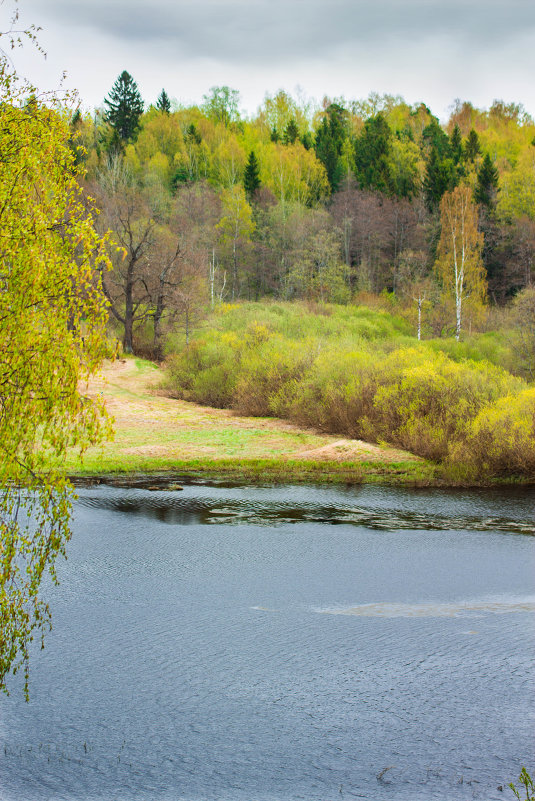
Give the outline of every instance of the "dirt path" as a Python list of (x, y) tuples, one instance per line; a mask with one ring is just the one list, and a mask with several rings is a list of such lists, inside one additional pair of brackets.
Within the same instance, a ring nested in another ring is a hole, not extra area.
[(162, 376), (160, 369), (142, 360), (130, 358), (106, 364), (99, 377), (91, 380), (87, 392), (90, 396), (102, 395), (109, 412), (115, 420), (115, 440), (97, 449), (90, 450), (84, 460), (85, 470), (126, 469), (171, 469), (174, 462), (204, 459), (219, 460), (223, 459), (254, 460), (263, 459), (342, 462), (372, 462), (393, 463), (421, 460), (406, 452), (301, 428), (281, 420), (270, 418), (254, 418), (238, 416), (227, 410), (216, 409), (166, 397), (158, 389)]

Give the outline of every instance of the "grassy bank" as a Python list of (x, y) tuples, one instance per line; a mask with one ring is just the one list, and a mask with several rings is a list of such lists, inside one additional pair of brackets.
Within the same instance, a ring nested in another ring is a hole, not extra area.
[(164, 396), (158, 389), (163, 373), (152, 363), (137, 359), (125, 359), (106, 366), (101, 377), (92, 380), (88, 388), (89, 396), (103, 396), (109, 413), (115, 418), (115, 441), (87, 450), (82, 462), (75, 454), (70, 454), (67, 464), (68, 473), (77, 480), (104, 479), (134, 483), (143, 475), (152, 475), (155, 481), (178, 481), (189, 478), (221, 479), (236, 482), (340, 482), (354, 484), (365, 482), (383, 482), (414, 485), (428, 485), (439, 481), (436, 466), (405, 451), (328, 434), (273, 418), (238, 416), (227, 410), (208, 407)]

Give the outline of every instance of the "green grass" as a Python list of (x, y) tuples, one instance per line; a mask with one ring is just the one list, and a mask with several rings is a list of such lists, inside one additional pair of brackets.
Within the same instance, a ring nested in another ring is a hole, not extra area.
[(392, 484), (410, 486), (428, 486), (444, 483), (433, 464), (419, 462), (348, 462), (272, 459), (195, 459), (185, 460), (132, 457), (129, 461), (122, 458), (97, 465), (85, 462), (83, 466), (71, 474), (72, 480), (111, 479), (117, 478), (139, 480), (140, 474), (168, 482), (177, 478), (230, 480), (237, 483), (343, 483), (352, 485), (364, 483)]

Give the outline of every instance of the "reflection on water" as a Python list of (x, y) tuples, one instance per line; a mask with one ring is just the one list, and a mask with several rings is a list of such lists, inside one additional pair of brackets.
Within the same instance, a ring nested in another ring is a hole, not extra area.
[(524, 765), (532, 765), (535, 683), (529, 657), (533, 652), (535, 538), (532, 491), (464, 492), (375, 488), (289, 487), (239, 488), (199, 485), (172, 492), (99, 487), (80, 491), (68, 563), (59, 566), (61, 586), (51, 592), (54, 627), (44, 650), (33, 655), (30, 704), (25, 704), (16, 682), (11, 697), (0, 698), (0, 799), (10, 801), (323, 801), (362, 798), (378, 801), (495, 801)]
[[(531, 490), (500, 490), (492, 494), (487, 489), (465, 493), (464, 504), (451, 491), (429, 490), (412, 490), (415, 498), (407, 505), (407, 491), (397, 490), (389, 491), (404, 498), (405, 503), (384, 505), (380, 490), (366, 487), (350, 491), (316, 486), (314, 493), (307, 487), (278, 488), (235, 488), (233, 495), (227, 489), (201, 487), (195, 487), (195, 493), (181, 492), (134, 490), (104, 493), (103, 488), (81, 491), (80, 505), (133, 515), (138, 515), (170, 524), (189, 525), (193, 523), (216, 524), (284, 525), (290, 523), (316, 522), (330, 524), (349, 524), (379, 530), (438, 530), (500, 531), (535, 535), (535, 506)], [(363, 506), (354, 504), (356, 492), (370, 502)], [(474, 502), (467, 504), (467, 497)]]

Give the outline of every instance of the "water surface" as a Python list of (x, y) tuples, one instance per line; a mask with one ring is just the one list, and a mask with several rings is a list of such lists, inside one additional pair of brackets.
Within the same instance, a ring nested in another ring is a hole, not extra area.
[(532, 665), (535, 597), (535, 527), (533, 493), (528, 490), (462, 492), (376, 488), (280, 487), (234, 488), (196, 484), (174, 492), (99, 487), (80, 491), (67, 563), (60, 566), (61, 586), (51, 593), (55, 629), (32, 661), (30, 704), (25, 704), (15, 684), (10, 698), (0, 698), (0, 798), (4, 801), (150, 801), (163, 800), (282, 801), (357, 798), (412, 801), (510, 797), (507, 783), (517, 777), (522, 765), (534, 766), (535, 697)]

